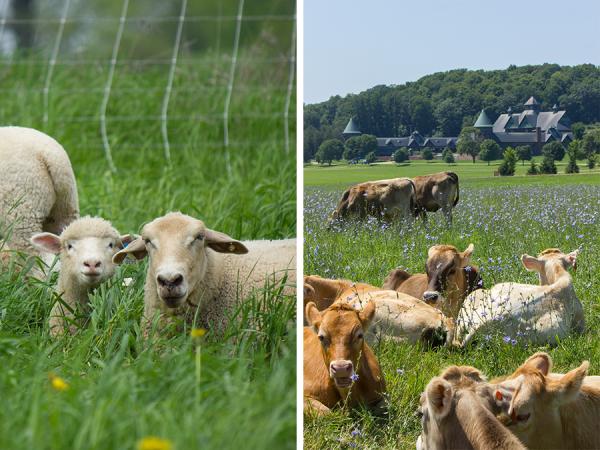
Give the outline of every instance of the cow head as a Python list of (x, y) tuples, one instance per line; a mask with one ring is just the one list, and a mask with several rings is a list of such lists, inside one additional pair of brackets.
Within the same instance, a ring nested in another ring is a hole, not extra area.
[(306, 315), (307, 321), (317, 335), (320, 342), (325, 362), (329, 369), (329, 374), (338, 389), (348, 389), (357, 378), (358, 365), (365, 345), (364, 336), (367, 329), (375, 314), (375, 304), (370, 301), (362, 311), (357, 311), (349, 305), (344, 303), (335, 303), (321, 313), (315, 304), (311, 302), (306, 305)]
[[(586, 360), (577, 368), (563, 375), (549, 375), (552, 366), (552, 362), (548, 354), (540, 352), (533, 355), (506, 380), (496, 385), (493, 391), (493, 398), (500, 411), (499, 419), (527, 445), (533, 444), (537, 447), (561, 447), (561, 432), (562, 428), (559, 407), (563, 404), (573, 401), (578, 395), (586, 375), (589, 364)], [(539, 445), (543, 441), (549, 445)]]
[(430, 304), (441, 305), (443, 310), (451, 317), (455, 317), (465, 296), (480, 283), (477, 269), (469, 265), (474, 246), (470, 244), (463, 252), (459, 252), (454, 246), (446, 245), (436, 245), (429, 248), (426, 269), (428, 281), (428, 286), (423, 295), (423, 300)]
[(527, 270), (538, 272), (540, 281), (540, 285), (546, 285), (554, 283), (560, 274), (569, 268), (576, 270), (577, 264), (577, 257), (580, 250), (575, 250), (567, 254), (565, 254), (558, 249), (554, 248), (550, 248), (545, 250), (539, 254), (537, 258), (526, 254), (522, 255), (521, 260)]

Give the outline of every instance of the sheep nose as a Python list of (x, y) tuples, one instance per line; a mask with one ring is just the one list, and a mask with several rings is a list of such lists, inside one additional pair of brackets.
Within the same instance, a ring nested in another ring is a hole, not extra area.
[(425, 293), (424, 291), (423, 298), (424, 300), (429, 302), (433, 302), (437, 301), (439, 297), (439, 293), (435, 291), (426, 291)]
[(169, 289), (177, 287), (182, 284), (183, 280), (183, 276), (180, 274), (159, 274), (157, 277), (157, 283), (162, 287), (170, 288)]
[(87, 260), (83, 262), (83, 264), (86, 268), (93, 269), (97, 269), (101, 267), (101, 261), (95, 260)]

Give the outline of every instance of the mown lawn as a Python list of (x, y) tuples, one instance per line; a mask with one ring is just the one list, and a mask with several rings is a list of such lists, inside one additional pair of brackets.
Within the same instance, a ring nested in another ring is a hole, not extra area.
[(375, 417), (367, 411), (338, 410), (326, 418), (313, 419), (305, 418), (305, 447), (311, 449), (332, 448), (413, 449), (420, 430), (420, 420), (415, 416), (420, 394), (430, 379), (448, 365), (467, 364), (477, 367), (490, 377), (508, 374), (535, 351), (548, 351), (554, 360), (557, 372), (577, 367), (585, 358), (590, 360), (590, 374), (600, 374), (600, 244), (600, 175), (517, 177), (489, 177), (487, 164), (461, 163), (450, 167), (461, 176), (460, 201), (456, 208), (454, 225), (448, 230), (440, 214), (430, 214), (430, 225), (427, 229), (419, 222), (410, 227), (384, 225), (374, 220), (364, 224), (350, 224), (327, 230), (326, 222), (345, 186), (361, 180), (430, 173), (450, 168), (442, 163), (411, 163), (410, 168), (381, 165), (372, 167), (305, 168), (305, 182), (310, 185), (305, 192), (305, 227), (304, 272), (331, 278), (344, 278), (380, 285), (389, 271), (398, 266), (413, 272), (423, 272), (428, 248), (437, 243), (453, 244), (463, 251), (471, 242), (475, 247), (472, 263), (479, 267), (486, 286), (505, 281), (537, 283), (537, 276), (525, 270), (518, 259), (524, 253), (534, 255), (548, 247), (558, 247), (565, 252), (581, 248), (577, 271), (572, 273), (577, 294), (584, 306), (587, 330), (582, 336), (570, 336), (555, 347), (527, 347), (517, 340), (516, 345), (507, 344), (500, 333), (489, 342), (461, 350), (431, 349), (383, 342), (375, 348), (388, 384), (389, 408), (387, 416)]
[[(169, 441), (173, 450), (200, 448), (295, 448), (295, 377), (295, 297), (283, 297), (273, 290), (255, 295), (237, 314), (239, 318), (223, 337), (212, 336), (210, 329), (198, 348), (188, 334), (144, 344), (140, 337), (139, 322), (143, 306), (143, 285), (146, 263), (122, 266), (112, 281), (94, 293), (91, 323), (74, 336), (51, 341), (46, 325), (52, 302), (51, 283), (28, 280), (12, 270), (0, 274), (0, 449), (135, 449), (139, 440), (152, 435)], [(288, 154), (284, 144), (284, 114), (289, 66), (280, 62), (253, 68), (241, 55), (231, 100), (230, 147), (223, 146), (223, 111), (230, 60), (209, 55), (178, 65), (168, 116), (171, 163), (165, 161), (160, 116), (168, 69), (150, 65), (118, 65), (107, 113), (107, 130), (117, 171), (111, 172), (105, 158), (100, 131), (99, 113), (107, 72), (106, 64), (57, 65), (49, 92), (49, 122), (44, 123), (42, 90), (46, 66), (22, 60), (1, 62), (0, 71), (0, 124), (37, 127), (59, 140), (70, 154), (78, 184), (82, 215), (99, 215), (111, 220), (121, 233), (137, 233), (145, 222), (174, 209), (203, 219), (208, 226), (241, 239), (294, 237), (296, 224), (295, 153), (295, 100), (292, 94), (289, 126), (291, 146)], [(53, 388), (53, 376), (66, 381), (68, 389)], [(123, 286), (124, 277), (133, 277), (131, 286)]]

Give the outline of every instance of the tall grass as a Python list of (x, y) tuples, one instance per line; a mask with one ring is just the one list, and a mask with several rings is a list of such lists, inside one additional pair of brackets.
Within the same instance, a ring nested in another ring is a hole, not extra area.
[[(142, 341), (139, 325), (143, 304), (143, 284), (146, 262), (120, 267), (115, 277), (96, 291), (91, 298), (93, 306), (88, 325), (73, 336), (50, 340), (46, 323), (54, 300), (51, 282), (29, 280), (12, 268), (0, 273), (0, 449), (132, 449), (142, 437), (153, 435), (169, 440), (175, 449), (204, 448), (293, 448), (295, 444), (295, 297), (284, 296), (279, 286), (270, 286), (248, 299), (233, 315), (237, 318), (223, 336), (206, 335), (202, 340), (192, 339), (188, 333), (147, 342)], [(173, 209), (203, 219), (208, 226), (241, 239), (294, 237), (295, 230), (295, 152), (285, 153), (283, 121), (287, 67), (272, 66), (271, 77), (264, 81), (265, 68), (253, 72), (252, 64), (241, 65), (232, 101), (229, 148), (223, 147), (222, 108), (225, 95), (220, 77), (228, 66), (224, 60), (208, 55), (202, 60), (178, 66), (168, 123), (172, 161), (168, 165), (163, 156), (159, 114), (167, 71), (145, 66), (124, 65), (118, 68), (108, 113), (108, 132), (117, 171), (112, 174), (103, 155), (98, 116), (107, 67), (58, 65), (55, 71), (50, 96), (50, 121), (43, 124), (42, 93), (33, 89), (42, 83), (45, 69), (22, 60), (0, 66), (0, 84), (3, 96), (0, 106), (0, 123), (35, 127), (56, 138), (68, 150), (77, 179), (82, 214), (99, 215), (112, 221), (121, 233), (138, 232), (143, 224)], [(53, 389), (52, 377), (59, 377), (69, 385), (64, 391)], [(293, 113), (289, 121), (293, 140), (295, 125)], [(133, 277), (132, 285), (125, 287), (123, 278)]]

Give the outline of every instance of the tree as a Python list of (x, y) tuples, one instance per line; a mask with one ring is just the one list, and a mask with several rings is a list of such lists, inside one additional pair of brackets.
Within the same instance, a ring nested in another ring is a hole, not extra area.
[(401, 163), (405, 161), (409, 160), (409, 153), (407, 148), (399, 148), (394, 152), (393, 156), (393, 160), (397, 163)]
[(489, 166), (490, 161), (496, 160), (501, 157), (501, 149), (499, 145), (495, 141), (491, 139), (486, 139), (480, 144), (479, 157), (482, 161), (487, 161)]
[(517, 146), (515, 150), (519, 161), (520, 160), (521, 160), (523, 166), (525, 160), (529, 160), (528, 161), (532, 159), (532, 154), (531, 147), (527, 145), (523, 145), (521, 146)]
[(330, 165), (333, 160), (339, 160), (342, 156), (344, 150), (344, 146), (342, 142), (338, 139), (328, 139), (321, 144), (315, 156), (317, 161), (321, 164), (327, 163)]
[(368, 134), (363, 134), (363, 135), (352, 137), (345, 142), (345, 148), (343, 154), (343, 158), (347, 160), (362, 159), (370, 152), (375, 152), (377, 149), (377, 140), (375, 136)]
[(548, 151), (544, 156), (539, 168), (539, 172), (545, 174), (556, 174), (557, 170), (552, 153), (551, 151)]
[(587, 161), (587, 167), (591, 170), (595, 167), (596, 161), (596, 157), (593, 153), (592, 155), (588, 156)]
[(504, 151), (503, 161), (499, 167), (498, 171), (501, 176), (513, 176), (515, 172), (515, 169), (518, 159), (516, 151), (513, 148), (509, 147)]
[(421, 151), (421, 155), (424, 160), (433, 160), (433, 153), (431, 149), (429, 148), (425, 148)]
[(582, 146), (583, 153), (585, 157), (589, 159), (591, 154), (592, 155), (600, 153), (600, 130), (595, 130), (590, 132), (586, 133), (583, 139)]
[(527, 175), (538, 175), (540, 172), (536, 163), (535, 162), (532, 158), (530, 166), (527, 171)]
[(545, 144), (542, 149), (542, 154), (550, 153), (552, 155), (552, 159), (556, 161), (560, 161), (564, 158), (565, 154), (565, 150), (562, 144), (556, 141)]
[(367, 154), (365, 158), (367, 164), (372, 164), (377, 161), (377, 158), (375, 152), (371, 152)]
[(457, 150), (459, 154), (463, 155), (465, 154), (471, 156), (474, 164), (477, 156), (480, 150), (480, 143), (482, 139), (481, 133), (474, 127), (464, 127), (460, 134), (457, 144)]
[(567, 152), (567, 154), (569, 161), (564, 172), (568, 174), (575, 173), (579, 173), (579, 168), (576, 162), (578, 154), (579, 148), (578, 141), (572, 141), (569, 145)]
[(581, 122), (576, 122), (571, 125), (571, 129), (573, 133), (574, 138), (579, 140), (583, 138), (585, 130), (585, 125)]
[(452, 151), (450, 148), (446, 147), (443, 152), (442, 155), (442, 160), (448, 164), (452, 164), (455, 163), (455, 159)]

